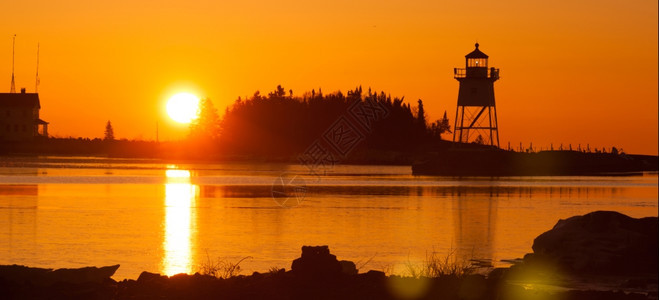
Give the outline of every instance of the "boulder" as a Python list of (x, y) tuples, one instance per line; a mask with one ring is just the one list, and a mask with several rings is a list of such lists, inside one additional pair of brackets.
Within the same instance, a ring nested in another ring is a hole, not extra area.
[(34, 285), (44, 286), (59, 282), (62, 283), (71, 283), (75, 284), (86, 283), (101, 283), (106, 280), (109, 280), (119, 267), (119, 265), (109, 266), (99, 268), (95, 267), (87, 267), (72, 269), (57, 269), (57, 270), (41, 268), (35, 268), (18, 265), (11, 265), (9, 266), (0, 266), (0, 278), (18, 283), (30, 283)]
[(342, 270), (342, 264), (337, 259), (335, 255), (330, 254), (328, 246), (302, 246), (302, 253), (300, 258), (294, 260), (291, 267), (293, 274), (304, 276), (312, 276), (316, 277), (321, 276), (336, 276), (341, 274)]
[(534, 252), (533, 259), (550, 261), (565, 269), (575, 272), (613, 274), (647, 272), (656, 272), (657, 268), (658, 235), (658, 217), (649, 217), (637, 219), (612, 211), (597, 211), (581, 216), (576, 216), (563, 220), (559, 220), (553, 228), (537, 237), (534, 241), (532, 248)]
[(342, 269), (342, 273), (349, 275), (355, 275), (359, 272), (358, 271), (354, 262), (345, 260), (343, 260), (339, 261), (340, 264)]
[(483, 299), (487, 292), (488, 287), (488, 283), (486, 277), (480, 274), (470, 274), (463, 277), (459, 289), (458, 294), (460, 299), (466, 299), (464, 300), (473, 299)]
[(137, 282), (143, 283), (152, 282), (163, 282), (167, 280), (168, 278), (167, 276), (161, 275), (158, 273), (153, 273), (145, 271), (143, 271), (139, 276), (137, 280)]
[(57, 278), (56, 281), (71, 283), (81, 283), (90, 282), (101, 283), (105, 280), (110, 278), (116, 271), (119, 267), (119, 265), (115, 265), (113, 266), (109, 266), (97, 268), (98, 267), (86, 267), (74, 269), (57, 269), (52, 272), (52, 277)]

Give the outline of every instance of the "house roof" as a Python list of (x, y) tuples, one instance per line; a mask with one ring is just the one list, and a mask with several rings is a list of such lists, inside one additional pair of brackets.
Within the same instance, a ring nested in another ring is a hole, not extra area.
[(476, 49), (470, 53), (465, 56), (467, 58), (488, 58), (489, 56), (479, 50), (479, 45), (477, 42), (475, 45)]
[(35, 108), (40, 108), (40, 102), (39, 97), (37, 93), (0, 93), (0, 107), (11, 107), (32, 108), (37, 107)]

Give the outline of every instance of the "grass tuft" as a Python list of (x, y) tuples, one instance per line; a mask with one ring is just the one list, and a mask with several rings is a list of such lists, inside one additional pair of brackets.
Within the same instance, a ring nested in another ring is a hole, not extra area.
[(268, 271), (268, 274), (274, 275), (279, 273), (279, 272), (283, 270), (284, 269), (279, 268), (275, 266), (271, 267), (270, 267)]
[(205, 263), (203, 263), (198, 266), (198, 272), (203, 275), (209, 275), (218, 278), (224, 278), (224, 279), (236, 276), (241, 272), (240, 263), (247, 259), (251, 259), (253, 257), (247, 256), (242, 258), (236, 262), (232, 262), (219, 258), (215, 260), (210, 259), (208, 253), (206, 253), (207, 259)]
[(355, 262), (355, 265), (358, 272), (362, 270), (374, 259), (377, 254), (377, 253), (365, 261), (362, 260), (364, 259), (361, 259)]
[(472, 274), (476, 271), (477, 267), (472, 264), (467, 260), (458, 261), (455, 249), (451, 249), (446, 255), (442, 256), (433, 250), (430, 254), (426, 253), (426, 257), (421, 266), (413, 264), (409, 260), (405, 265), (405, 266), (410, 277), (417, 278), (423, 277), (432, 278), (447, 276), (462, 277), (466, 275)]

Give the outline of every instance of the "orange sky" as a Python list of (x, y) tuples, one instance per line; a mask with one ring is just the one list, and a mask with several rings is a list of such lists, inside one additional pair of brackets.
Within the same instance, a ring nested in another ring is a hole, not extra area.
[(446, 110), (453, 121), (459, 83), (453, 79), (453, 68), (464, 66), (464, 55), (473, 50), (474, 42), (479, 41), (481, 50), (490, 55), (490, 66), (501, 68), (501, 79), (495, 85), (502, 146), (533, 142), (535, 146), (587, 143), (592, 147), (617, 146), (629, 153), (657, 154), (658, 53), (657, 0), (615, 1), (510, 1), (323, 1), (293, 0), (271, 1), (216, 1), (212, 0), (154, 1), (21, 0), (3, 1), (0, 18), (0, 77), (5, 79), (6, 93), (10, 87), (12, 34), (16, 34), (16, 85), (34, 92), (37, 42), (41, 44), (40, 66), (42, 118), (50, 122), (50, 133), (57, 136), (102, 137), (106, 120), (112, 120), (117, 138), (155, 139), (156, 121), (160, 120), (160, 139), (178, 139), (185, 135), (187, 126), (174, 124), (165, 114), (164, 104), (169, 96), (180, 90), (211, 98), (221, 112), (239, 96), (251, 95), (256, 89), (266, 93), (280, 84), (298, 94), (319, 87), (326, 93), (359, 85), (385, 91), (413, 103), (423, 98), (430, 119), (437, 119)]

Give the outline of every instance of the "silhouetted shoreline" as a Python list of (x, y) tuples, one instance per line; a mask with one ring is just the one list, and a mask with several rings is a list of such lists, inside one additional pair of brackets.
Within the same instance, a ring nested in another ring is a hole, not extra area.
[[(90, 157), (121, 159), (156, 159), (166, 161), (224, 162), (259, 162), (300, 163), (299, 158), (300, 153), (293, 155), (264, 155), (225, 153), (219, 151), (211, 153), (199, 153), (193, 150), (196, 146), (181, 142), (170, 141), (166, 142), (120, 140), (106, 141), (99, 139), (52, 138), (39, 141), (29, 142), (0, 142), (0, 157), (30, 157), (53, 156)], [(380, 150), (357, 148), (341, 163), (364, 164), (410, 165), (415, 157), (420, 157), (422, 154), (412, 154), (408, 152), (388, 150)]]
[(301, 257), (293, 261), (291, 270), (274, 269), (267, 273), (256, 272), (248, 276), (232, 276), (225, 278), (202, 274), (165, 276), (144, 271), (137, 280), (126, 279), (118, 282), (110, 278), (119, 266), (51, 270), (18, 266), (0, 266), (0, 290), (7, 299), (204, 299), (212, 298), (229, 299), (631, 299), (657, 299), (657, 217), (631, 218), (616, 212), (598, 211), (558, 221), (555, 227), (536, 238), (533, 244), (534, 253), (526, 256), (521, 262), (509, 268), (497, 268), (484, 275), (453, 268), (439, 268), (431, 263), (426, 266), (426, 271), (414, 277), (404, 277), (371, 270), (365, 273), (358, 273), (354, 263), (337, 259), (326, 246), (303, 246)]
[[(357, 147), (347, 156), (337, 163), (343, 164), (388, 165), (412, 165), (414, 175), (475, 176), (515, 176), (588, 175), (636, 175), (643, 172), (656, 172), (659, 168), (658, 157), (651, 155), (641, 155), (618, 153), (593, 153), (565, 150), (543, 151), (532, 153), (517, 152), (476, 145), (457, 144), (447, 141), (436, 141), (416, 151), (381, 150)], [(271, 163), (301, 163), (299, 155), (276, 155), (226, 154), (220, 151), (208, 154), (200, 153), (191, 150), (192, 145), (180, 142), (129, 141), (125, 140), (106, 141), (98, 139), (51, 138), (32, 142), (0, 142), (0, 157), (76, 156), (121, 159), (152, 159), (170, 162), (209, 162), (218, 163), (228, 162)]]
[(530, 153), (509, 151), (498, 149), (456, 148), (439, 152), (425, 162), (411, 165), (414, 175), (470, 176), (607, 176), (637, 175), (646, 172), (658, 171), (659, 166), (657, 156), (641, 155), (629, 155), (620, 153), (591, 153), (568, 150), (558, 150), (534, 152)]

